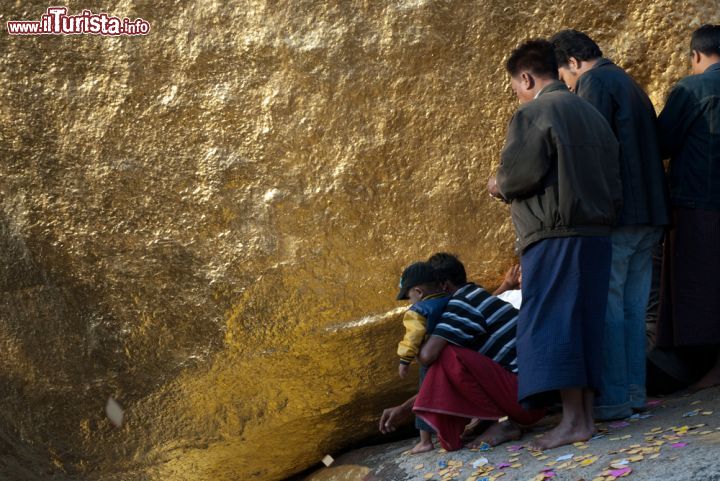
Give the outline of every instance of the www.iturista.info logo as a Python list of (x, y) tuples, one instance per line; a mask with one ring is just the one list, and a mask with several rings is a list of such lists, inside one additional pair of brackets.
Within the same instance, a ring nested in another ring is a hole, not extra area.
[(85, 34), (109, 36), (126, 36), (147, 35), (150, 30), (150, 23), (141, 18), (130, 19), (116, 17), (103, 12), (94, 13), (86, 9), (76, 15), (68, 15), (68, 8), (59, 6), (52, 6), (47, 8), (46, 13), (42, 15), (39, 21), (7, 21), (7, 30), (10, 35), (72, 35)]

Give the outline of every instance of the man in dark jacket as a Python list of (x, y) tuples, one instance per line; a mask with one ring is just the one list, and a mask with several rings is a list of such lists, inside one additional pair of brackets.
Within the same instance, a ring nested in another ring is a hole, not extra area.
[[(720, 352), (720, 286), (717, 274), (720, 270), (720, 25), (705, 25), (693, 32), (690, 44), (692, 75), (679, 81), (672, 90), (659, 117), (660, 137), (664, 155), (671, 158), (669, 174), (673, 223), (666, 243), (661, 292), (661, 305), (656, 338), (657, 346), (696, 350), (700, 346), (712, 347), (716, 354)], [(714, 366), (693, 388), (700, 389), (720, 384), (720, 353)]]
[(652, 277), (652, 249), (661, 239), (664, 227), (668, 222), (666, 181), (657, 136), (657, 122), (654, 108), (648, 96), (626, 72), (604, 57), (597, 44), (584, 33), (574, 30), (564, 30), (552, 37), (560, 77), (572, 91), (592, 104), (608, 121), (620, 145), (620, 172), (623, 189), (623, 206), (617, 224), (611, 232), (612, 260), (606, 320), (601, 394), (596, 401), (595, 417), (602, 420), (619, 419), (632, 415), (634, 409), (644, 409), (646, 400), (645, 389), (645, 317)]
[(525, 43), (513, 51), (505, 66), (511, 77), (511, 85), (521, 104), (511, 120), (496, 179), (489, 180), (489, 192), (511, 203), (511, 211), (521, 253), (523, 305), (518, 318), (517, 335), (519, 399), (527, 408), (550, 403), (559, 391), (564, 415), (559, 425), (533, 443), (541, 450), (589, 439), (593, 432), (593, 401), (600, 384), (602, 341), (610, 271), (610, 230), (621, 204), (621, 188), (618, 159), (618, 142), (602, 115), (587, 102), (572, 94), (558, 78), (557, 66), (552, 45), (543, 39)]

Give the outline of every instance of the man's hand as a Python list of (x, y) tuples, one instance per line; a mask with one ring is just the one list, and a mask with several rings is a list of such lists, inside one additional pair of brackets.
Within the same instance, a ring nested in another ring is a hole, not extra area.
[(508, 270), (502, 283), (493, 293), (494, 296), (498, 296), (503, 293), (510, 290), (520, 289), (521, 285), (521, 269), (519, 265), (514, 265)]
[(401, 410), (400, 406), (384, 409), (379, 423), (379, 429), (383, 434), (387, 434), (393, 432), (397, 429), (398, 424), (400, 424)]
[(400, 363), (402, 364), (399, 364), (399, 375), (401, 379), (406, 379), (404, 378), (408, 375), (409, 369), (409, 365)]
[(401, 405), (385, 409), (382, 414), (379, 424), (379, 429), (381, 433), (386, 434), (393, 432), (410, 417), (416, 396), (413, 396)]
[(513, 265), (507, 272), (504, 279), (503, 284), (507, 288), (506, 290), (520, 289), (521, 270), (519, 265)]
[(497, 181), (495, 175), (488, 180), (488, 182), (487, 187), (488, 191), (491, 196), (499, 199), (503, 199), (502, 195), (497, 185)]

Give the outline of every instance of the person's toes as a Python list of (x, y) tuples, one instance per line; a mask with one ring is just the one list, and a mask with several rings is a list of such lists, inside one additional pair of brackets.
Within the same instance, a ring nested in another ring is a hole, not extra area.
[(410, 452), (410, 454), (418, 454), (431, 451), (434, 449), (434, 445), (430, 444), (423, 444), (421, 445), (416, 445)]

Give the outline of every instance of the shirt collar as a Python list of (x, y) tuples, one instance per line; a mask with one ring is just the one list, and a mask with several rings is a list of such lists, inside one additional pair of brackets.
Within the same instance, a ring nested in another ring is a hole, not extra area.
[(614, 65), (612, 61), (606, 58), (602, 58), (602, 56), (594, 65), (592, 68), (596, 68), (607, 65)]
[(720, 69), (720, 62), (719, 62), (709, 66), (705, 71), (704, 73), (705, 73), (713, 71), (719, 71)]
[(452, 296), (452, 297), (457, 298), (464, 298), (468, 291), (469, 291), (482, 286), (480, 286), (472, 282), (468, 282), (462, 286), (455, 291)]
[(448, 295), (444, 292), (437, 292), (439, 293), (432, 294), (425, 297), (420, 301), (422, 301), (434, 299), (438, 298), (447, 297)]
[(536, 94), (535, 99), (547, 93), (564, 90), (567, 91), (567, 86), (562, 82), (557, 80), (547, 85)]

